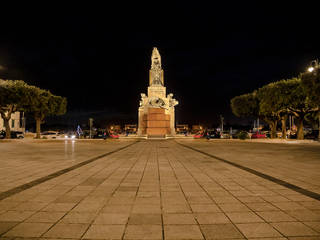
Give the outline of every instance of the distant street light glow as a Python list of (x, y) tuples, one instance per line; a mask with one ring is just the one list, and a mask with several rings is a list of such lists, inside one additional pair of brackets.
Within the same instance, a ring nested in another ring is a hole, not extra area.
[(309, 67), (308, 70), (309, 72), (313, 72), (314, 71), (314, 67)]

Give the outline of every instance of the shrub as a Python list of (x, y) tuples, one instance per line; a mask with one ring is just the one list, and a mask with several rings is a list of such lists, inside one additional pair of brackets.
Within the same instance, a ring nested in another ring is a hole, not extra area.
[(242, 140), (248, 139), (249, 138), (248, 133), (244, 131), (240, 131), (238, 134), (238, 138)]

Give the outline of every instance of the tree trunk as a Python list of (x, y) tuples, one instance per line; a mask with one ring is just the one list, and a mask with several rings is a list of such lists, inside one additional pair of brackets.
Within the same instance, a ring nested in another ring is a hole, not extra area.
[(286, 132), (287, 134), (286, 127), (287, 115), (281, 117), (282, 131), (282, 139), (286, 139)]
[(40, 139), (41, 127), (41, 122), (42, 122), (41, 118), (36, 117), (35, 119), (36, 121), (36, 138), (39, 139)]
[(303, 140), (304, 138), (303, 125), (303, 121), (304, 117), (301, 117), (297, 118), (297, 126), (298, 124), (297, 129), (297, 139), (299, 140)]
[(269, 125), (271, 132), (271, 138), (276, 138), (276, 134), (277, 124), (277, 120), (273, 120), (275, 121), (271, 121), (270, 120)]
[(4, 126), (6, 130), (6, 139), (10, 139), (11, 137), (11, 131), (9, 122), (11, 118), (11, 112), (10, 109), (7, 113), (7, 117), (4, 112), (1, 112), (1, 116), (4, 122)]
[(318, 139), (320, 142), (320, 110), (318, 113), (318, 120), (319, 124), (318, 129)]

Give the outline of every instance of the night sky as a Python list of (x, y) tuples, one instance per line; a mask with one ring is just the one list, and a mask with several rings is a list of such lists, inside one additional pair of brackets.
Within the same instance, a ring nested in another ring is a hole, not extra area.
[(40, 6), (40, 10), (33, 7), (9, 8), (1, 14), (0, 35), (0, 79), (19, 79), (48, 90), (55, 94), (68, 97), (68, 116), (76, 118), (78, 113), (86, 117), (95, 112), (95, 118), (106, 118), (110, 116), (124, 118), (129, 122), (137, 120), (137, 109), (139, 105), (140, 93), (147, 93), (152, 48), (156, 46), (161, 54), (165, 85), (168, 93), (172, 92), (179, 103), (176, 109), (176, 118), (178, 123), (216, 123), (220, 114), (224, 115), (227, 121), (238, 121), (232, 115), (229, 102), (232, 97), (252, 91), (270, 82), (293, 77), (306, 69), (310, 61), (320, 57), (319, 17), (315, 5), (282, 7), (275, 5), (266, 6), (235, 4), (231, 2), (224, 4), (209, 4), (195, 2), (191, 5), (184, 3), (165, 5), (159, 2), (153, 5), (128, 5), (124, 2), (118, 6), (106, 6), (88, 3), (88, 5), (72, 5)]

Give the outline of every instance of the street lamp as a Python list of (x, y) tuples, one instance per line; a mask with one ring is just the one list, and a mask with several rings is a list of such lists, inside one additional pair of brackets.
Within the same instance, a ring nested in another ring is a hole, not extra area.
[[(311, 63), (309, 69), (308, 67), (308, 72), (312, 73), (314, 76), (318, 77), (319, 72), (320, 68), (320, 65), (318, 60), (313, 60)], [(319, 127), (318, 132), (319, 130), (318, 137), (319, 141), (320, 139), (320, 109), (318, 109), (318, 115)]]

